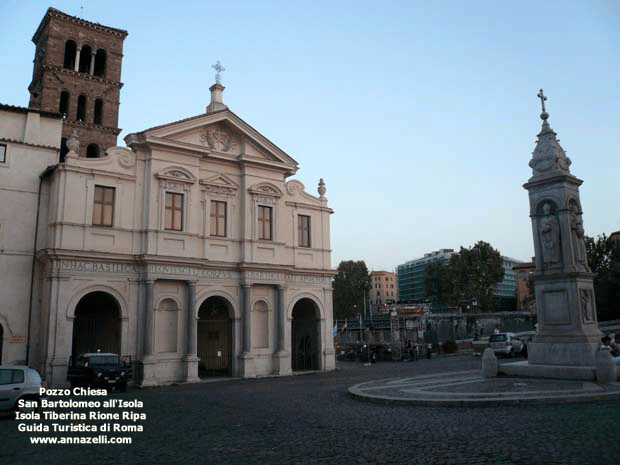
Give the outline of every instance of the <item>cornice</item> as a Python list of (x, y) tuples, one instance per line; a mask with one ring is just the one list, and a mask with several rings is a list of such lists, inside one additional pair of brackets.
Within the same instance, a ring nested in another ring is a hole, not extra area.
[(45, 64), (41, 66), (42, 71), (46, 71), (59, 73), (74, 77), (81, 79), (79, 80), (87, 79), (91, 81), (116, 87), (120, 90), (124, 85), (122, 82), (109, 80), (101, 77), (92, 75), (88, 73), (77, 72), (73, 70), (55, 65)]

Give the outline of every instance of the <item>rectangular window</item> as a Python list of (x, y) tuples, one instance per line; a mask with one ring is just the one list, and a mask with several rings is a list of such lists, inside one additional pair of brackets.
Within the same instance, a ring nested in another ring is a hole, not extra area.
[(310, 216), (302, 215), (298, 215), (298, 222), (299, 244), (300, 247), (311, 247), (310, 234)]
[(115, 188), (95, 185), (94, 203), (92, 224), (100, 226), (113, 226), (115, 194)]
[(220, 201), (211, 201), (210, 220), (210, 234), (213, 236), (226, 237), (226, 202)]
[(166, 192), (165, 203), (165, 229), (167, 230), (182, 231), (183, 213), (183, 194), (177, 193)]
[(0, 144), (0, 163), (6, 163), (6, 145), (2, 144)]
[(272, 207), (260, 206), (258, 207), (259, 233), (259, 239), (268, 240), (272, 240), (273, 220), (272, 211)]

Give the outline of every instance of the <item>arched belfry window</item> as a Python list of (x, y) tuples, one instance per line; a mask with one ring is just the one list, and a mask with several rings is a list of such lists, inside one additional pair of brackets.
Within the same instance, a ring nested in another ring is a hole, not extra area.
[(100, 154), (100, 150), (98, 146), (99, 145), (92, 143), (94, 144), (90, 144), (87, 146), (86, 157), (89, 158), (99, 158)]
[(80, 56), (79, 67), (78, 71), (82, 73), (90, 73), (91, 53), (92, 49), (89, 45), (85, 45), (81, 47)]
[(75, 66), (77, 47), (76, 43), (72, 40), (68, 40), (65, 45), (64, 68), (73, 70)]
[(94, 111), (94, 115), (93, 120), (94, 124), (101, 124), (102, 122), (103, 110), (103, 100), (101, 99), (97, 99), (95, 100)]
[(68, 115), (69, 107), (69, 96), (70, 98), (69, 92), (65, 91), (62, 91), (60, 96), (59, 109), (59, 113), (66, 117)]
[(94, 72), (93, 74), (96, 76), (105, 77), (106, 53), (104, 49), (98, 49), (95, 55)]
[(85, 120), (86, 110), (86, 96), (82, 95), (78, 96), (77, 107), (76, 120), (79, 121), (83, 121)]

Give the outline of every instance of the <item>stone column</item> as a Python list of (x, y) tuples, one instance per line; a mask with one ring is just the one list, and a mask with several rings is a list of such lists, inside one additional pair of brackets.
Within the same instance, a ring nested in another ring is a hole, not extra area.
[(154, 280), (148, 279), (150, 280), (145, 280), (145, 294), (144, 323), (144, 340), (143, 353), (145, 358), (152, 356), (154, 349)]
[(276, 285), (276, 291), (277, 295), (276, 322), (277, 340), (276, 351), (274, 354), (274, 373), (281, 375), (290, 374), (292, 370), (291, 366), (290, 353), (286, 349), (286, 326), (288, 323), (288, 319), (286, 313), (286, 299), (285, 297), (287, 288), (283, 285)]
[(143, 348), (142, 369), (143, 369), (141, 386), (150, 386), (158, 384), (155, 374), (156, 359), (153, 355), (154, 349), (154, 322), (154, 279), (144, 279), (144, 290), (143, 327)]
[(95, 60), (96, 50), (92, 50), (91, 53), (90, 62), (89, 73), (91, 76), (94, 75), (94, 70)]
[(77, 72), (79, 71), (80, 56), (81, 52), (81, 47), (79, 46), (77, 47), (76, 48), (76, 54), (75, 58), (74, 71)]
[(197, 325), (196, 302), (196, 281), (187, 281), (187, 288), (186, 321), (186, 346), (185, 363), (186, 367), (185, 382), (199, 382), (198, 371), (199, 359), (197, 355)]
[(245, 378), (256, 377), (254, 356), (252, 354), (252, 346), (251, 333), (252, 327), (251, 316), (251, 286), (248, 284), (242, 284), (241, 286), (242, 302), (243, 334), (241, 362), (241, 376)]

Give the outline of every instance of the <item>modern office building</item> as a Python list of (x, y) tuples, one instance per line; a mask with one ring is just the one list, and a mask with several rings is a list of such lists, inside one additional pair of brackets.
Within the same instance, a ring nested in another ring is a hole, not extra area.
[[(421, 302), (428, 299), (425, 282), (426, 268), (430, 263), (437, 262), (445, 263), (449, 261), (451, 256), (455, 253), (453, 249), (440, 249), (440, 250), (424, 254), (423, 257), (409, 261), (401, 265), (397, 265), (397, 272), (400, 296), (401, 302)], [(515, 272), (512, 268), (521, 262), (512, 258), (503, 256), (504, 278), (502, 282), (498, 284), (494, 293), (497, 298), (497, 311), (514, 310), (516, 300), (516, 283)]]
[(409, 261), (397, 267), (398, 282), (401, 302), (419, 302), (424, 301), (427, 297), (425, 287), (425, 280), (426, 266), (431, 263), (438, 261), (444, 263), (449, 261), (451, 255), (455, 253), (453, 249), (440, 249), (440, 250), (424, 254), (423, 257)]

